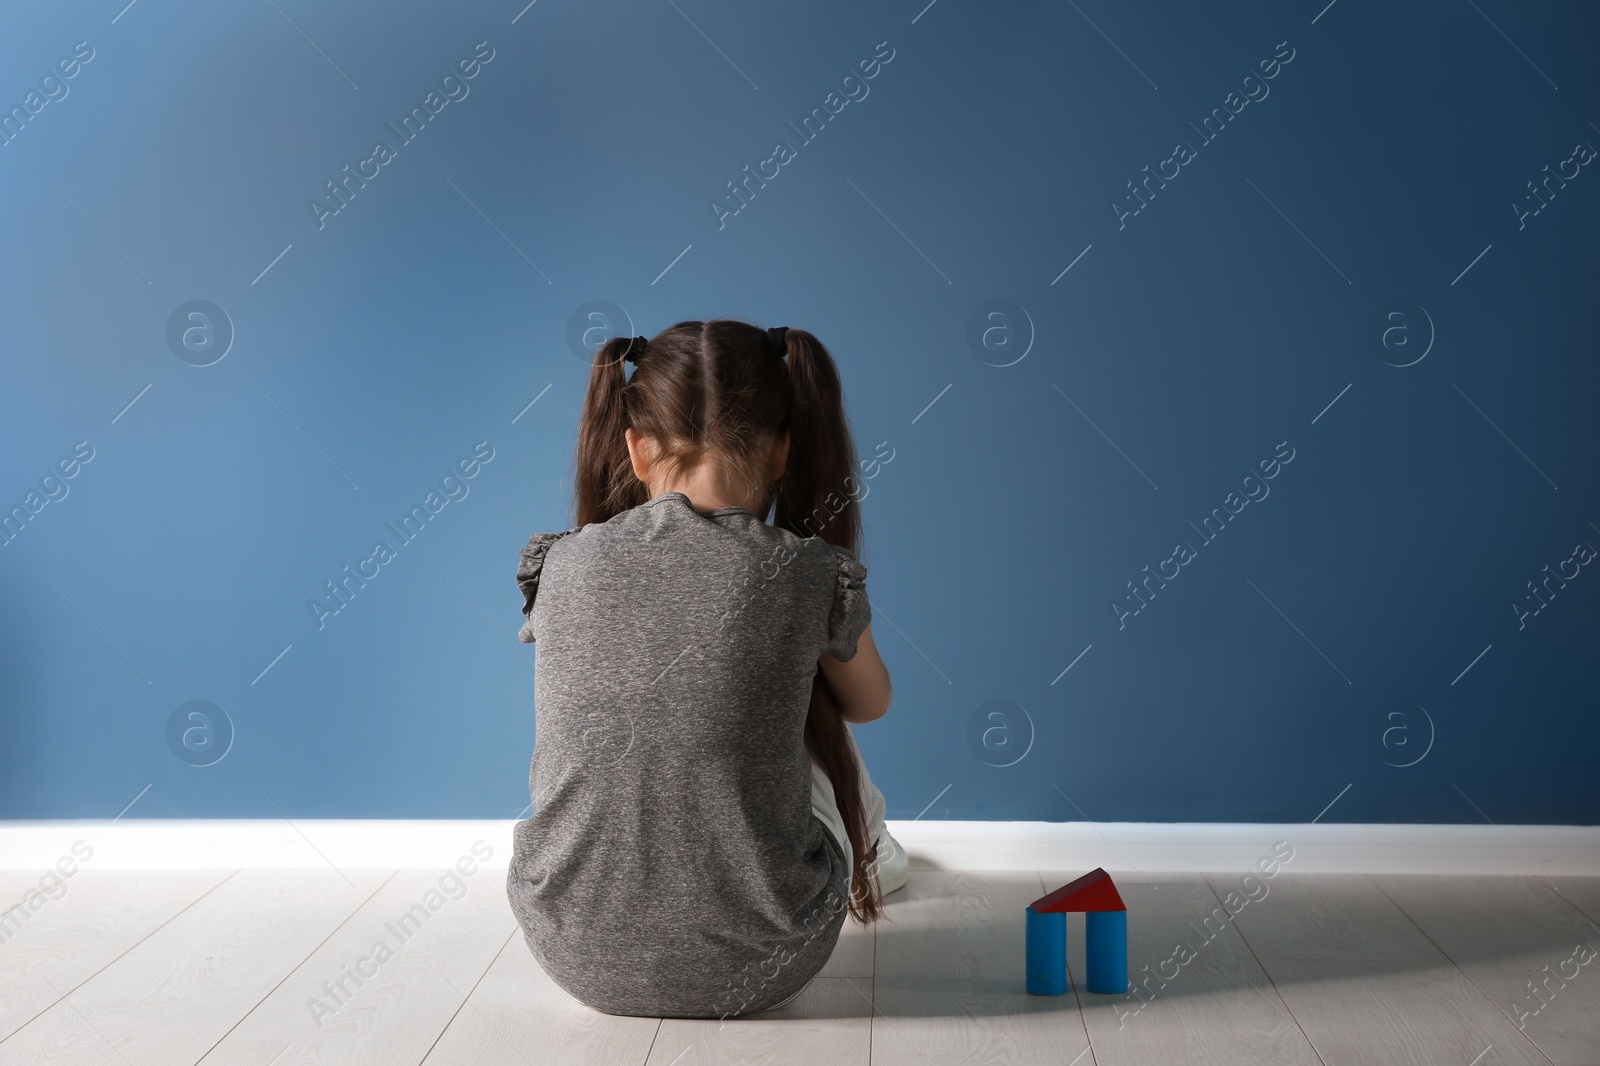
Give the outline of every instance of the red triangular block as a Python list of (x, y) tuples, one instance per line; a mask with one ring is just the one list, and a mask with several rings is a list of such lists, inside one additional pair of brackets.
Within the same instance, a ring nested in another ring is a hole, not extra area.
[(1092, 871), (1033, 902), (1030, 906), (1036, 913), (1125, 911), (1126, 907), (1108, 873), (1101, 867)]

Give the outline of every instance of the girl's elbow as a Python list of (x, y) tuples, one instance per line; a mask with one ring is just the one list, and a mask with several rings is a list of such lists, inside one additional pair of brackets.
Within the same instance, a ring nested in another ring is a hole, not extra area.
[(892, 690), (886, 682), (880, 697), (873, 701), (871, 705), (864, 708), (857, 708), (855, 715), (850, 721), (859, 724), (863, 724), (877, 720), (886, 714), (892, 702)]

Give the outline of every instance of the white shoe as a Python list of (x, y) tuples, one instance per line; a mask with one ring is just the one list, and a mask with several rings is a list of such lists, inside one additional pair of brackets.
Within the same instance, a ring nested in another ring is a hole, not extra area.
[(877, 878), (881, 895), (886, 896), (904, 887), (907, 881), (908, 857), (903, 847), (885, 828), (876, 843)]

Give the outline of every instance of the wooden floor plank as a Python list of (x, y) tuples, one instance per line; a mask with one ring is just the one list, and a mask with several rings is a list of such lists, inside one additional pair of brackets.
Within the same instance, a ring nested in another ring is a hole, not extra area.
[(1036, 872), (960, 872), (911, 870), (906, 888), (890, 899), (889, 920), (878, 924), (871, 1059), (874, 1066), (974, 1063), (1069, 1065), (1083, 1056), (1088, 1044), (1075, 996), (1039, 997), (1026, 995), (1024, 977), (1024, 908), (1043, 893), (1043, 882)]
[(1557, 1064), (1600, 1064), (1600, 930), (1542, 877), (1430, 877), (1375, 874), (1374, 881), (1417, 923), (1506, 1017)]
[(870, 1000), (870, 980), (818, 977), (784, 1007), (725, 1020), (664, 1019), (648, 1059), (649, 1066), (723, 1066), (727, 1064), (759, 1063), (763, 1066), (868, 1066), (873, 1009)]
[[(826, 964), (817, 974), (818, 978), (853, 978), (869, 982), (873, 973), (876, 923), (863, 927), (852, 918), (847, 916), (834, 951)], [(892, 895), (886, 899), (886, 904), (895, 899), (897, 895)]]
[(609, 1015), (586, 1006), (555, 984), (535, 961), (519, 930), (512, 936), (426, 1059), (427, 1066), (579, 1066), (583, 1064), (618, 1064), (622, 1066), (643, 1066), (662, 1021), (658, 1019)]
[(504, 875), (492, 869), (479, 869), (472, 878), (450, 880), (436, 870), (404, 870), (395, 875), (203, 1058), (205, 1066), (320, 1064), (392, 1066), (422, 1062), (517, 927), (505, 895)]
[(1564, 898), (1575, 907), (1584, 913), (1589, 920), (1600, 926), (1600, 877), (1554, 876), (1550, 878)]
[[(0, 1041), (11, 1035), (68, 992), (106, 966), (226, 879), (232, 871), (122, 871), (81, 869), (47, 893), (40, 893), (40, 905), (0, 927)], [(39, 874), (0, 879), (0, 902), (17, 902), (30, 890), (38, 890)]]
[(1238, 876), (1209, 875), (1207, 881), (1224, 901), (1230, 891), (1244, 902), (1234, 923), (1258, 959), (1339, 959), (1444, 962), (1444, 955), (1367, 876), (1326, 874), (1307, 875), (1283, 873), (1271, 879), (1256, 878), (1242, 887)]
[[(1128, 970), (1135, 991), (1119, 996), (1090, 993), (1083, 984), (1084, 950), (1081, 915), (1069, 927), (1068, 958), (1072, 981), (1082, 1000), (1082, 1010), (1098, 1066), (1118, 1066), (1153, 1063), (1217, 1064), (1223, 1066), (1299, 1064), (1313, 1066), (1319, 1062), (1314, 1050), (1238, 932), (1220, 898), (1207, 883), (1168, 883), (1157, 886), (1139, 884), (1118, 885), (1128, 908)], [(1270, 901), (1270, 895), (1258, 903), (1248, 901), (1240, 912)]]
[[(591, 1010), (560, 989), (537, 966), (510, 914), (501, 874), (486, 871), (451, 885), (436, 871), (349, 871), (354, 887), (335, 871), (115, 871), (83, 868), (24, 920), (0, 926), (0, 1063), (174, 1064), (389, 1064), (690, 1066), (695, 1063), (822, 1063), (826, 1066), (973, 1063), (1115, 1066), (1136, 1063), (1325, 1063), (1600, 1064), (1600, 956), (1600, 878), (1278, 875), (1266, 895), (1239, 905), (1237, 878), (1197, 874), (1118, 878), (1129, 907), (1129, 970), (1137, 992), (1107, 997), (1083, 989), (1083, 917), (1069, 915), (1070, 992), (1064, 997), (1030, 997), (1023, 987), (1023, 907), (1076, 873), (911, 871), (907, 888), (887, 898), (889, 919), (866, 929), (847, 922), (832, 959), (808, 989), (783, 1009), (724, 1021), (618, 1017)], [(39, 882), (37, 873), (0, 873), (0, 904)]]
[(1364, 1066), (1373, 1062), (1396, 1066), (1469, 1066), (1548, 1066), (1545, 1059), (1454, 965), (1444, 959), (1435, 963), (1362, 960), (1297, 960), (1269, 959), (1263, 962), (1295, 1017), (1329, 1066)]
[(381, 871), (351, 871), (347, 878), (330, 869), (239, 871), (0, 1044), (0, 1061), (94, 1063), (163, 1066), (196, 1061), (286, 975), (389, 875)]

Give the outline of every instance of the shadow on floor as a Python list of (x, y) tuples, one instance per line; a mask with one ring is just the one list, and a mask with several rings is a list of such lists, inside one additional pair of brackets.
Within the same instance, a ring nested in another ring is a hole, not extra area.
[[(1519, 934), (1514, 943), (1504, 937), (1477, 937), (1471, 949), (1457, 948), (1449, 957), (1383, 894), (1341, 899), (1338, 920), (1346, 929), (1387, 930), (1402, 920), (1405, 944), (1368, 949), (1391, 957), (1301, 952), (1268, 945), (1264, 930), (1287, 916), (1262, 910), (1274, 906), (1272, 894), (1248, 905), (1255, 931), (1231, 922), (1224, 925), (1220, 917), (1228, 914), (1214, 888), (1201, 880), (1172, 882), (1174, 890), (1187, 887), (1191, 897), (1178, 903), (1169, 896), (1159, 907), (1129, 899), (1131, 919), (1141, 924), (1130, 932), (1128, 967), (1130, 983), (1149, 982), (1141, 987), (1144, 1000), (1228, 995), (1251, 990), (1270, 996), (1273, 988), (1292, 980), (1312, 984), (1332, 979), (1392, 978), (1414, 972), (1447, 970), (1526, 955), (1550, 960), (1565, 958), (1574, 949), (1570, 931), (1551, 926)], [(888, 918), (875, 924), (877, 974), (872, 989), (876, 1012), (890, 1017), (995, 1016), (1038, 1012), (1120, 1010), (1139, 1008), (1142, 999), (1130, 992), (1121, 995), (1092, 994), (1083, 986), (1081, 923), (1069, 934), (1069, 990), (1062, 996), (1027, 995), (1024, 983), (1023, 916), (1019, 913), (1002, 935), (1012, 956), (1002, 960), (1000, 972), (982, 972), (995, 966), (993, 940), (975, 936), (968, 943), (922, 921), (906, 927), (896, 921), (932, 900), (961, 898), (946, 886), (919, 884), (917, 878), (885, 900)], [(1177, 944), (1187, 945), (1193, 956), (1174, 970), (1170, 962)], [(1314, 964), (1273, 967), (1274, 960), (1306, 959)], [(1576, 924), (1590, 924), (1577, 908), (1571, 912)], [(1149, 886), (1133, 886), (1123, 894), (1136, 897)], [(927, 959), (926, 967), (904, 966), (905, 960)], [(1292, 879), (1314, 884), (1317, 874)], [(1194, 887), (1204, 885), (1210, 892), (1201, 896)], [(1296, 907), (1280, 897), (1277, 907)], [(1262, 968), (1277, 970), (1269, 980)], [(1336, 938), (1338, 929), (1321, 930)]]

